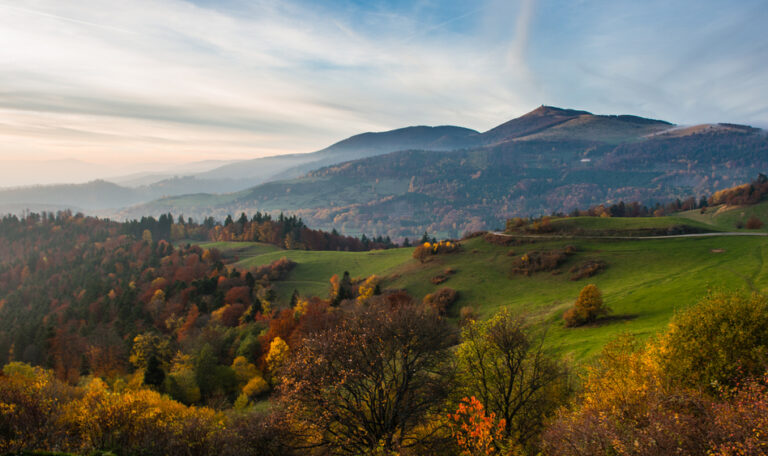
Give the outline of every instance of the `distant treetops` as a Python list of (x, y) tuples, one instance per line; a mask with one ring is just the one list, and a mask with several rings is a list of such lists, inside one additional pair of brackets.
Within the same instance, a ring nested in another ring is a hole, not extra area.
[(431, 242), (427, 241), (415, 247), (413, 254), (413, 258), (423, 263), (432, 255), (439, 255), (453, 253), (461, 249), (461, 245), (458, 241), (444, 240), (443, 241)]
[[(666, 204), (657, 203), (650, 207), (636, 201), (626, 203), (622, 201), (612, 205), (602, 204), (590, 207), (586, 210), (574, 209), (567, 215), (571, 217), (583, 216), (596, 217), (658, 217), (695, 209), (705, 210), (705, 208), (724, 204), (730, 206), (753, 205), (765, 200), (768, 195), (768, 176), (761, 173), (756, 179), (748, 183), (717, 191), (710, 196), (702, 196), (697, 199), (693, 195), (683, 200), (677, 199)], [(506, 227), (507, 231), (514, 231), (525, 227), (527, 231), (540, 232), (550, 232), (549, 217), (543, 217), (529, 224), (529, 219), (518, 217), (507, 220)], [(565, 216), (562, 212), (554, 215)]]

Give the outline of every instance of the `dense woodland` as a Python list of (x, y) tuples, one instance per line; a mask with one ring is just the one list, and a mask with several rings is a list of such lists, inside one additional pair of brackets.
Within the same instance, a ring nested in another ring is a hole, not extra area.
[[(163, 199), (121, 212), (126, 217), (164, 213), (179, 207), (187, 214), (198, 218), (210, 215), (222, 218), (228, 213), (290, 210), (315, 227), (330, 230), (335, 227), (344, 233), (371, 233), (394, 238), (413, 237), (426, 230), (441, 237), (460, 237), (463, 232), (499, 228), (507, 218), (570, 212), (607, 202), (636, 201), (649, 206), (706, 194), (744, 182), (768, 167), (768, 142), (763, 131), (743, 127), (719, 126), (694, 132), (653, 135), (642, 140), (625, 137), (606, 139), (575, 127), (567, 136), (555, 136), (555, 131), (518, 140), (500, 137), (481, 148), (459, 149), (448, 152), (431, 150), (403, 150), (317, 169), (298, 179), (270, 182), (225, 198), (196, 195)], [(614, 131), (615, 124), (599, 126), (603, 133)]]
[[(35, 450), (77, 454), (160, 455), (420, 454), (473, 455), (760, 455), (768, 448), (768, 297), (758, 294), (711, 292), (674, 318), (664, 333), (643, 341), (625, 335), (606, 347), (594, 363), (580, 367), (546, 349), (546, 328), (530, 317), (503, 310), (483, 321), (463, 309), (458, 322), (446, 316), (457, 292), (445, 287), (417, 302), (404, 291), (381, 289), (379, 277), (329, 276), (327, 296), (293, 296), (290, 303), (277, 304), (272, 285), (286, 277), (295, 264), (286, 258), (245, 271), (226, 265), (218, 251), (175, 241), (190, 239), (221, 241), (257, 240), (293, 249), (363, 250), (393, 246), (389, 239), (356, 239), (309, 229), (296, 217), (243, 216), (218, 224), (210, 218), (199, 224), (168, 215), (121, 223), (63, 212), (0, 219), (0, 406), (0, 455)], [(564, 315), (566, 327), (596, 324), (609, 313), (596, 286), (589, 284)], [(706, 203), (760, 201), (768, 187), (763, 176), (755, 182), (713, 195)], [(462, 251), (461, 242), (429, 240), (426, 233), (412, 255), (419, 262)]]

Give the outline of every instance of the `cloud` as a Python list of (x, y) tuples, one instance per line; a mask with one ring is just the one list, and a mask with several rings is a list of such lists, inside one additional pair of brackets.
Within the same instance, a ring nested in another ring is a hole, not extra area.
[(707, 1), (676, 4), (653, 0), (647, 2), (496, 0), (473, 2), (377, 2), (281, 0), (223, 1), (141, 0), (81, 0), (72, 3), (49, 0), (0, 0), (0, 137), (5, 145), (0, 160), (27, 154), (36, 158), (74, 157), (83, 160), (109, 162), (243, 158), (290, 152), (309, 152), (356, 133), (417, 124), (454, 124), (484, 130), (545, 103), (609, 113), (627, 112), (685, 122), (720, 120), (768, 124), (765, 101), (768, 97), (768, 40), (762, 30), (768, 11), (761, 1), (747, 0), (738, 8)]

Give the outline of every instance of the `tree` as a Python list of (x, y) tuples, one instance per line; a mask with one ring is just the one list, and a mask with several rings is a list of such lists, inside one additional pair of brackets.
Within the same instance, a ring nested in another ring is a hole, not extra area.
[(503, 441), (504, 420), (496, 420), (495, 413), (486, 414), (483, 405), (474, 397), (461, 399), (458, 409), (454, 414), (449, 414), (449, 425), (463, 456), (486, 455), (492, 455), (498, 453), (502, 453)]
[(462, 380), (467, 390), (465, 396), (475, 396), (488, 411), (504, 422), (504, 436), (517, 445), (527, 445), (540, 432), (544, 420), (559, 404), (566, 391), (567, 377), (565, 367), (545, 354), (543, 348), (544, 334), (534, 332), (528, 327), (524, 318), (513, 316), (509, 309), (505, 309), (487, 321), (470, 321), (462, 331), (462, 341), (457, 352)]
[(154, 358), (160, 367), (170, 362), (173, 352), (168, 337), (148, 332), (138, 335), (134, 338), (131, 353), (129, 360), (136, 369), (142, 369), (146, 370), (148, 368), (150, 359)]
[(420, 263), (424, 263), (427, 259), (432, 253), (432, 248), (431, 244), (427, 242), (428, 243), (423, 243), (415, 247), (413, 252), (412, 257), (420, 262)]
[(577, 326), (593, 322), (599, 317), (607, 314), (610, 310), (603, 302), (601, 291), (593, 284), (588, 284), (581, 290), (577, 299), (573, 307), (565, 312), (563, 316), (566, 326), (570, 327)]
[(716, 292), (708, 295), (695, 306), (676, 316), (670, 324), (669, 330), (662, 340), (664, 357), (663, 363), (670, 376), (681, 384), (712, 389), (722, 385), (735, 385), (744, 377), (761, 375), (768, 365), (768, 296), (757, 294), (746, 296), (739, 294)]
[(270, 344), (270, 347), (265, 359), (269, 373), (274, 379), (278, 374), (285, 362), (290, 350), (288, 344), (279, 336), (274, 338)]
[(155, 387), (155, 388), (160, 387), (165, 379), (165, 373), (161, 367), (161, 364), (156, 355), (152, 354), (149, 358), (144, 373), (143, 382), (148, 385)]
[(431, 310), (409, 303), (393, 306), (384, 299), (367, 307), (356, 308), (331, 328), (318, 331), (306, 338), (287, 364), (280, 389), (282, 402), (288, 415), (292, 417), (308, 448), (322, 448), (332, 453), (357, 454), (369, 453), (377, 448), (387, 454), (407, 448), (422, 449), (434, 438), (434, 430), (425, 424), (439, 411), (451, 387), (450, 351), (453, 341), (451, 326)]

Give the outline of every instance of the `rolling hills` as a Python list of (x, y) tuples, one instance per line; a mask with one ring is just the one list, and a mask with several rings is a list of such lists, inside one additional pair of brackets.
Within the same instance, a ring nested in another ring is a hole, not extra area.
[(566, 212), (604, 202), (637, 201), (646, 204), (706, 194), (749, 179), (768, 170), (768, 137), (763, 130), (732, 124), (719, 124), (679, 127), (668, 122), (627, 115), (597, 115), (584, 111), (543, 106), (484, 132), (458, 127), (410, 127), (384, 132), (359, 134), (313, 153), (263, 158), (230, 164), (202, 173), (131, 187), (100, 182), (70, 186), (40, 187), (0, 191), (0, 209), (18, 212), (20, 207), (71, 207), (120, 220), (170, 212), (198, 219), (211, 216), (223, 219), (229, 214), (264, 212), (288, 212), (301, 216), (310, 227), (356, 235), (390, 236), (395, 239), (418, 236), (425, 231), (444, 237), (456, 237), (467, 231), (498, 228), (506, 218)]
[[(286, 304), (294, 290), (305, 296), (328, 296), (330, 275), (349, 271), (353, 277), (381, 276), (383, 289), (405, 289), (418, 299), (444, 286), (457, 290), (460, 298), (449, 310), (449, 317), (456, 318), (461, 307), (473, 306), (481, 317), (488, 317), (504, 306), (533, 315), (537, 321), (550, 323), (549, 342), (556, 350), (577, 360), (583, 360), (595, 355), (604, 344), (623, 331), (647, 337), (665, 326), (673, 314), (691, 304), (712, 289), (733, 289), (768, 292), (768, 237), (729, 236), (659, 239), (616, 240), (574, 237), (565, 238), (519, 239), (507, 246), (494, 244), (479, 236), (464, 241), (459, 253), (432, 256), (424, 265), (411, 258), (412, 248), (365, 252), (317, 252), (285, 250), (257, 243), (203, 243), (202, 247), (220, 249), (233, 266), (241, 269), (269, 263), (284, 256), (298, 263), (285, 280), (275, 283), (280, 302)], [(727, 211), (717, 214), (714, 208), (704, 221), (687, 212), (671, 217), (639, 218), (610, 218), (580, 217), (562, 220), (587, 232), (676, 226), (687, 223), (694, 227), (733, 231)], [(576, 329), (566, 329), (562, 323), (562, 314), (586, 283), (594, 283), (603, 291), (605, 300), (613, 310), (612, 317), (600, 324)], [(569, 245), (576, 251), (554, 270), (537, 272), (527, 276), (512, 273), (512, 267), (517, 258), (527, 253), (562, 250)], [(571, 269), (587, 261), (599, 261), (606, 265), (604, 270), (592, 277), (573, 280)], [(444, 283), (436, 285), (430, 280), (449, 268), (453, 270)], [(768, 216), (768, 201), (749, 209)]]
[(197, 195), (162, 199), (122, 211), (122, 217), (171, 212), (199, 217), (205, 214), (223, 217), (230, 213), (265, 211), (287, 211), (301, 216), (310, 226), (352, 234), (387, 235), (398, 238), (418, 236), (426, 230), (439, 236), (456, 237), (464, 232), (500, 226), (506, 218), (564, 212), (605, 202), (638, 201), (647, 204), (705, 194), (747, 180), (768, 167), (768, 138), (762, 130), (726, 125), (681, 129), (665, 122), (631, 116), (599, 116), (581, 111), (543, 107), (484, 133), (472, 136), (480, 146), (452, 151), (406, 150), (347, 162), (314, 170), (299, 178), (270, 182), (236, 193), (215, 196)]

